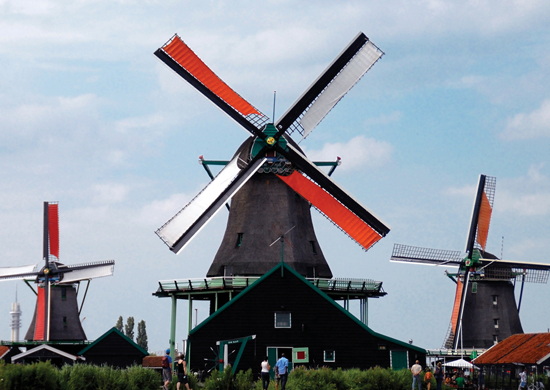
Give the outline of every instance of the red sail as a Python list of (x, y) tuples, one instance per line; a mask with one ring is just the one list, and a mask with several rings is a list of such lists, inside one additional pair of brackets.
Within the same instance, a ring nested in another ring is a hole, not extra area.
[(244, 116), (251, 114), (260, 114), (256, 109), (233, 90), (218, 77), (178, 36), (175, 36), (172, 41), (162, 48), (162, 49), (181, 66), (215, 94)]
[(290, 176), (277, 176), (294, 190), (308, 201), (337, 225), (353, 239), (367, 251), (375, 242), (381, 239), (381, 236), (365, 222), (347, 208), (322, 188), (296, 171), (294, 171)]
[(49, 254), (54, 256), (59, 260), (59, 233), (58, 210), (58, 204), (48, 204), (48, 227), (49, 249)]
[(35, 325), (34, 338), (33, 336), (34, 341), (40, 341), (45, 340), (45, 332), (46, 310), (46, 306), (45, 291), (43, 287), (38, 287), (37, 296), (36, 316)]

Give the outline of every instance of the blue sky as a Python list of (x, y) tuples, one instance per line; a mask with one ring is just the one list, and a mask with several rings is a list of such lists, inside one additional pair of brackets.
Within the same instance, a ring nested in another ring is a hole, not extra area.
[[(0, 267), (40, 262), (42, 233), (42, 201), (60, 201), (61, 260), (70, 264), (115, 258), (115, 276), (93, 281), (82, 313), (84, 329), (92, 340), (114, 325), (119, 315), (146, 321), (151, 351), (163, 349), (168, 345), (170, 302), (152, 296), (160, 279), (204, 277), (224, 232), (227, 213), (223, 210), (179, 256), (173, 255), (153, 232), (184, 205), (209, 181), (197, 162), (199, 154), (208, 159), (229, 159), (246, 136), (242, 129), (156, 59), (152, 53), (176, 32), (221, 78), (264, 113), (271, 115), (273, 91), (277, 89), (277, 116), (281, 114), (360, 30), (386, 53), (301, 145), (312, 159), (329, 160), (341, 156), (343, 163), (332, 177), (392, 228), (390, 234), (366, 253), (314, 211), (314, 222), (319, 241), (335, 277), (357, 277), (381, 280), (388, 296), (369, 302), (369, 324), (375, 331), (428, 348), (440, 348), (448, 328), (455, 287), (443, 274), (444, 269), (388, 262), (394, 243), (459, 250), (464, 248), (475, 188), (480, 173), (497, 177), (495, 203), (487, 250), (511, 260), (546, 262), (550, 247), (550, 2), (435, 1), (234, 1), (0, 1), (0, 251)], [(520, 313), (525, 332), (542, 332), (550, 328), (550, 308), (541, 301), (550, 295), (550, 285), (528, 284)], [(10, 339), (9, 312), (17, 286), (23, 313), (22, 335), (26, 332), (34, 309), (33, 295), (22, 282), (3, 282), (0, 291), (0, 339)], [(187, 304), (181, 303), (178, 319), (178, 340), (186, 337)], [(198, 321), (206, 317), (207, 308), (198, 306)]]

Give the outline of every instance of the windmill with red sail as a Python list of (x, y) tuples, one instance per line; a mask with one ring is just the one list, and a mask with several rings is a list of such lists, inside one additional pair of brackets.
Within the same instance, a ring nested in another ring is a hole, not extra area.
[(308, 159), (292, 137), (306, 138), (328, 113), (383, 54), (363, 33), (359, 33), (350, 43), (278, 120), (271, 120), (229, 87), (176, 35), (154, 53), (157, 57), (250, 133), (233, 157), (210, 183), (186, 206), (156, 232), (174, 253), (179, 253), (216, 213), (231, 199), (231, 208), (224, 239), (206, 276), (262, 275), (279, 263), (280, 254), (269, 242), (272, 232), (268, 230), (273, 226), (282, 231), (289, 226), (296, 226), (287, 237), (293, 245), (284, 247), (284, 261), (304, 276), (333, 277), (316, 239), (311, 220), (310, 209), (311, 204), (364, 249), (368, 249), (389, 232), (389, 227), (342, 188), (313, 162)]
[[(67, 265), (60, 262), (58, 202), (44, 202), (43, 262), (26, 266), (8, 267), (0, 268), (0, 281), (21, 279), (27, 282), (33, 280), (36, 284), (36, 292), (37, 299), (34, 315), (25, 338), (28, 341), (79, 341), (87, 340), (79, 318), (91, 279), (113, 275), (115, 260), (110, 260), (79, 264)], [(82, 281), (87, 281), (86, 290), (79, 306), (77, 298), (80, 285)]]
[[(465, 255), (460, 251), (455, 251), (416, 247), (398, 244), (394, 245), (391, 261), (450, 267), (458, 267), (457, 273), (444, 273), (456, 283), (456, 291), (449, 331), (443, 347), (452, 349), (475, 348), (487, 348), (509, 336), (523, 331), (519, 316), (524, 282), (546, 283), (550, 272), (550, 264), (502, 260), (487, 251), (486, 247), (493, 206), (497, 178), (480, 174), (466, 245)], [(521, 283), (520, 302), (516, 305), (514, 287), (517, 282)]]

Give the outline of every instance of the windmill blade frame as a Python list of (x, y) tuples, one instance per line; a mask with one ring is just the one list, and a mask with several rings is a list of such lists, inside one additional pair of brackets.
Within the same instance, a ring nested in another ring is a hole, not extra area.
[(311, 203), (319, 211), (338, 226), (345, 233), (366, 250), (388, 233), (390, 229), (387, 225), (340, 187), (327, 175), (289, 143), (286, 150), (276, 145), (277, 151), (284, 156), (303, 173), (295, 171), (289, 176), (276, 175), (295, 191)]
[(0, 268), (0, 280), (11, 280), (22, 279), (33, 276), (37, 275), (39, 270), (38, 265), (40, 264), (35, 264), (33, 265), (20, 266), (8, 267), (4, 267)]
[(268, 117), (263, 114), (238, 94), (224, 82), (190, 49), (176, 33), (171, 39), (160, 48), (153, 53), (158, 58), (223, 111), (253, 135), (263, 139), (266, 137), (261, 130), (268, 121)]
[(439, 266), (445, 265), (453, 267), (460, 267), (464, 257), (460, 251), (445, 250), (439, 249), (419, 247), (399, 244), (395, 243), (393, 249), (390, 261), (394, 262), (411, 263)]
[(238, 152), (233, 158), (201, 192), (173, 217), (155, 232), (175, 254), (179, 253), (190, 241), (251, 177), (266, 161), (266, 157), (260, 157), (265, 153), (263, 150), (244, 168), (239, 168), (239, 163), (243, 164)]
[(485, 250), (494, 201), (496, 185), (496, 179), (497, 178), (481, 174), (479, 178), (478, 185), (474, 202), (465, 251), (467, 252), (470, 259), (472, 258), (473, 250), (476, 247), (481, 248), (484, 252)]
[(57, 284), (66, 284), (80, 282), (80, 281), (112, 276), (114, 272), (114, 260), (108, 260), (104, 261), (101, 261), (89, 263), (85, 263), (66, 266), (61, 266), (57, 271), (63, 274), (63, 279)]
[(332, 62), (293, 104), (288, 109), (275, 124), (278, 131), (276, 140), (285, 132), (290, 135), (297, 130), (304, 140), (341, 99), (384, 54), (377, 46), (373, 44), (363, 32), (359, 32), (356, 37), (352, 40)]

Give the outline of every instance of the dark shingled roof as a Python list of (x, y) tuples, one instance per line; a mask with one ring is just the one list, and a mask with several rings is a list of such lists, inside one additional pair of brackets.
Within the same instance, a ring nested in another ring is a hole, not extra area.
[(540, 364), (544, 361), (550, 358), (550, 333), (533, 333), (531, 334), (517, 334), (509, 337), (495, 345), (472, 362), (477, 365), (494, 365), (519, 363), (524, 364)]

